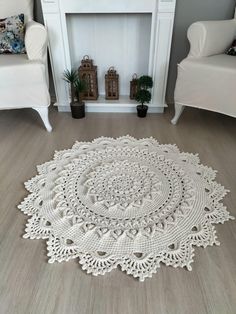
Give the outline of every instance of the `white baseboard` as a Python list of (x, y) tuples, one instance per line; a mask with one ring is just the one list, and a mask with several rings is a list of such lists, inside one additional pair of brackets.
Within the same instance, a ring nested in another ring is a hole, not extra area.
[[(110, 106), (98, 104), (94, 104), (92, 105), (86, 105), (86, 112), (93, 113), (91, 112), (97, 113), (101, 112), (102, 113), (135, 113), (136, 111), (136, 106), (119, 106), (121, 105), (114, 106), (116, 105)], [(157, 113), (164, 113), (164, 107), (149, 106), (148, 113), (152, 113), (150, 114)], [(69, 112), (71, 111), (69, 106), (57, 106), (59, 112)]]
[[(104, 95), (102, 95), (96, 101), (92, 101), (90, 100), (86, 101), (86, 112), (99, 112), (106, 113), (104, 112), (125, 113), (132, 113), (136, 112), (136, 108), (138, 104), (135, 100), (130, 100), (128, 96), (120, 96), (119, 100), (106, 100)], [(165, 104), (156, 104), (150, 103), (148, 112), (151, 113), (164, 113), (164, 108), (168, 106)], [(66, 104), (55, 103), (54, 106), (57, 106), (59, 112), (70, 112), (70, 106)]]

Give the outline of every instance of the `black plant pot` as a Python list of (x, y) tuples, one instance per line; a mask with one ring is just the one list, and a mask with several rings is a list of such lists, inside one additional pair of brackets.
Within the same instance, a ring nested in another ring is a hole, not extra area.
[(149, 107), (145, 105), (141, 106), (143, 105), (138, 105), (137, 108), (137, 113), (138, 117), (143, 118), (145, 118), (147, 114), (148, 108)]
[(80, 119), (85, 117), (85, 103), (83, 102), (75, 102), (70, 104), (71, 108), (72, 117), (75, 119)]

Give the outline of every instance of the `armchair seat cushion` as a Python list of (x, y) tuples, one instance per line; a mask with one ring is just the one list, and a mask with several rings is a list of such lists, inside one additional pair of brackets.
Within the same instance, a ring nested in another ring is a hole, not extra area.
[(208, 57), (196, 58), (189, 57), (181, 62), (178, 67), (178, 79), (176, 84), (175, 97), (175, 102), (183, 105), (201, 108), (222, 113), (236, 117), (236, 89), (235, 85), (236, 77), (236, 58), (225, 54), (221, 54)]
[(40, 107), (45, 106), (45, 107), (50, 105), (50, 100), (46, 78), (46, 71), (45, 66), (42, 62), (38, 61), (33, 61), (28, 59), (27, 55), (0, 55), (0, 109), (8, 109)]

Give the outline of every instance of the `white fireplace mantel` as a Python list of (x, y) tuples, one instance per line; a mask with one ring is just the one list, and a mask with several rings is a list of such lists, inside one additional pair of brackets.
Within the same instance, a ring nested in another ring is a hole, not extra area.
[[(161, 113), (166, 105), (165, 100), (165, 96), (169, 63), (176, 0), (41, 0), (45, 24), (48, 30), (49, 38), (49, 48), (55, 87), (58, 111), (69, 111), (70, 107), (69, 90), (67, 84), (62, 79), (62, 74), (65, 69), (70, 69), (73, 64), (71, 56), (67, 18), (69, 14), (147, 14), (151, 16), (150, 34), (149, 35), (150, 39), (149, 56), (147, 62), (148, 66), (147, 73), (142, 73), (152, 75), (154, 82), (154, 87), (152, 93), (152, 101), (149, 105), (149, 112), (157, 113)], [(131, 101), (127, 92), (127, 96), (122, 94), (119, 101), (106, 101), (102, 95), (97, 101), (87, 101), (87, 111), (94, 112), (133, 112), (137, 104), (135, 101)], [(110, 28), (114, 27), (111, 22)]]

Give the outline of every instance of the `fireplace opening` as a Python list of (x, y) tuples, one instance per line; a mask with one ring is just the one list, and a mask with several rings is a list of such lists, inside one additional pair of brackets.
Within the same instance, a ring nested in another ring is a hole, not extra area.
[(104, 99), (105, 95), (105, 74), (110, 67), (114, 66), (119, 75), (120, 93), (120, 99), (129, 98), (130, 88), (130, 81), (135, 72), (138, 76), (149, 73), (150, 67), (149, 61), (150, 55), (151, 30), (152, 22), (152, 14), (146, 13), (114, 14), (92, 13), (90, 14), (84, 13), (82, 14), (66, 14), (67, 27), (69, 43), (71, 63), (73, 68), (78, 68), (84, 56), (88, 55), (94, 60), (94, 64), (98, 67), (98, 86), (100, 98)]

